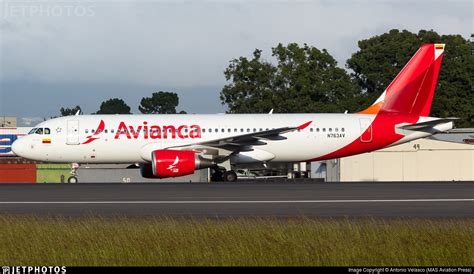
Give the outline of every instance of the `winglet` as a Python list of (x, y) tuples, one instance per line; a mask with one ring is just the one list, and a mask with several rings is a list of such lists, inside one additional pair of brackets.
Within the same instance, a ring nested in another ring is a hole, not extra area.
[(309, 126), (312, 122), (313, 121), (308, 121), (310, 122), (307, 122), (297, 127), (299, 130), (302, 130)]
[(273, 114), (273, 109), (271, 109), (268, 114)]

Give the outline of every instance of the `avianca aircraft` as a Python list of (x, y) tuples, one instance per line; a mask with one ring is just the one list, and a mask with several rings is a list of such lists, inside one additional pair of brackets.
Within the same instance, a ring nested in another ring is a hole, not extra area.
[[(425, 44), (420, 48), (373, 105), (363, 111), (353, 114), (260, 114), (174, 115), (81, 115), (56, 118), (40, 123), (26, 136), (14, 142), (12, 148), (15, 154), (29, 159), (50, 162), (95, 163), (140, 163), (142, 177), (150, 178), (176, 177), (191, 174), (198, 169), (215, 167), (229, 160), (232, 166), (244, 163), (291, 162), (316, 161), (343, 157), (368, 152), (422, 138), (451, 129), (455, 118), (437, 118), (429, 116), (445, 44)], [(236, 181), (236, 173), (229, 169), (223, 175), (223, 181)]]

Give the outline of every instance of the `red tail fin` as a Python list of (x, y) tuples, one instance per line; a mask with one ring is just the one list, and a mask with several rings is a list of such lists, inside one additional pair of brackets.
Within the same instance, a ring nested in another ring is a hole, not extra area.
[(420, 116), (429, 116), (431, 106), (444, 50), (444, 44), (424, 44), (419, 49), (387, 88), (380, 98), (371, 107), (359, 113), (370, 113), (374, 114), (378, 112), (406, 114)]

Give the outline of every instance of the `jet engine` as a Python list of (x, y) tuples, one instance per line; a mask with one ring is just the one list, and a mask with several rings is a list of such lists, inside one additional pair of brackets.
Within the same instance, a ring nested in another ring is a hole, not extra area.
[(193, 151), (189, 150), (156, 150), (152, 152), (152, 160), (151, 164), (141, 164), (140, 167), (142, 177), (149, 178), (155, 178), (178, 177), (194, 173), (194, 170), (212, 167), (215, 164), (212, 160), (204, 158)]

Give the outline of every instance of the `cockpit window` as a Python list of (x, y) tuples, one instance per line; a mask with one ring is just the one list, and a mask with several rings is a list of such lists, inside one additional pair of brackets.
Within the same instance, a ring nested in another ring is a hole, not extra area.
[(32, 128), (28, 134), (29, 135), (34, 134), (36, 132), (37, 128), (33, 128), (33, 130)]
[(41, 135), (43, 135), (43, 128), (38, 128), (35, 133)]
[(44, 128), (44, 134), (46, 135), (50, 135), (50, 129), (48, 128)]

